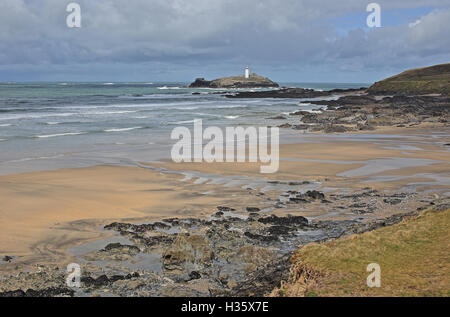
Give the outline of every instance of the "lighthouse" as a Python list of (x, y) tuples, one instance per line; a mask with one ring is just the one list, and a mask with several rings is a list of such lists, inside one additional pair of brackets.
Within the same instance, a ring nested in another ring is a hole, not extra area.
[(245, 69), (245, 76), (244, 74), (245, 79), (249, 79), (250, 75), (249, 71), (249, 67), (247, 66)]

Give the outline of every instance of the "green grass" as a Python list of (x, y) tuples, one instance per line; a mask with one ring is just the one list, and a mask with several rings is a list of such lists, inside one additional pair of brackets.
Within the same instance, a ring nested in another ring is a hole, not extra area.
[(449, 95), (450, 93), (450, 63), (428, 67), (408, 70), (399, 74), (383, 80), (376, 83), (369, 88), (369, 91), (377, 93), (385, 92), (400, 93), (423, 94), (439, 93)]
[[(303, 274), (297, 282), (286, 285), (283, 293), (293, 296), (303, 295), (308, 296), (450, 296), (450, 290), (450, 210), (438, 212), (428, 211), (417, 217), (392, 226), (386, 227), (359, 235), (355, 235), (323, 244), (310, 244), (299, 249), (293, 257), (293, 266), (303, 271), (314, 272), (308, 276), (315, 276), (305, 282)], [(381, 288), (369, 288), (365, 282), (370, 272), (366, 272), (367, 265), (371, 263), (378, 263), (381, 268)], [(305, 283), (304, 294), (292, 294), (288, 288), (295, 288), (295, 283)]]

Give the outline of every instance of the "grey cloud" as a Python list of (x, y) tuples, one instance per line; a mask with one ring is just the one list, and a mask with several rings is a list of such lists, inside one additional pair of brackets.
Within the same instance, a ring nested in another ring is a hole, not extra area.
[(29, 65), (56, 67), (55, 65), (99, 64), (118, 63), (124, 64), (147, 63), (158, 66), (182, 63), (187, 67), (191, 65), (211, 65), (250, 61), (260, 65), (279, 67), (287, 63), (298, 69), (312, 69), (318, 65), (334, 65), (333, 69), (350, 70), (370, 70), (378, 67), (393, 68), (412, 63), (422, 64), (431, 61), (449, 59), (450, 8), (446, 0), (378, 1), (384, 10), (436, 6), (436, 10), (420, 18), (411, 28), (408, 24), (371, 30), (366, 29), (364, 23), (344, 35), (337, 34), (333, 19), (357, 12), (364, 12), (368, 1), (359, 0), (347, 1), (313, 0), (265, 0), (131, 0), (127, 1), (113, 0), (78, 0), (82, 8), (82, 29), (69, 29), (65, 26), (66, 6), (70, 1), (50, 0), (0, 0), (0, 68), (11, 70), (15, 64), (22, 69)]

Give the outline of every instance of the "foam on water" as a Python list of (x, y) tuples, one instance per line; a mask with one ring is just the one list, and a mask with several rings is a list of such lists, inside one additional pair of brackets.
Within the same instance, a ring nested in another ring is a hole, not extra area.
[[(0, 173), (5, 174), (23, 171), (85, 166), (90, 164), (117, 163), (127, 159), (146, 161), (169, 158), (172, 141), (169, 137), (174, 126), (183, 125), (192, 128), (193, 119), (202, 118), (204, 126), (255, 125), (273, 125), (273, 121), (266, 119), (283, 113), (287, 114), (297, 110), (318, 111), (321, 107), (308, 104), (300, 104), (301, 100), (291, 99), (258, 99), (238, 100), (225, 97), (222, 92), (242, 91), (244, 89), (196, 89), (186, 88), (188, 83), (121, 83), (117, 82), (77, 83), (61, 82), (57, 83), (0, 83)], [(37, 160), (26, 160), (34, 157), (44, 158)]]

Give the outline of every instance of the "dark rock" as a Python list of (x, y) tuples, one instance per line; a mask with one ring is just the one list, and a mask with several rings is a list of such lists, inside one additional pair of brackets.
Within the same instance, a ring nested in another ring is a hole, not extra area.
[(248, 207), (246, 208), (247, 212), (259, 212), (260, 210), (260, 208), (254, 207)]
[(155, 222), (154, 224), (153, 222), (153, 227), (156, 228), (157, 228), (165, 230), (169, 230), (171, 227), (171, 226), (165, 223), (161, 222)]
[(367, 210), (363, 209), (356, 209), (351, 211), (353, 212), (351, 213), (360, 214), (364, 214), (371, 213), (374, 212), (368, 209)]
[(308, 191), (305, 193), (305, 197), (306, 196), (312, 199), (324, 199), (325, 197), (325, 195), (323, 193), (316, 190), (311, 190), (313, 191)]
[(119, 249), (122, 250), (127, 249), (132, 252), (139, 253), (140, 251), (141, 250), (137, 247), (133, 245), (123, 245), (120, 243), (110, 243), (102, 250), (105, 251), (110, 251), (115, 249)]
[(8, 291), (4, 292), (0, 292), (0, 297), (26, 297), (26, 293), (22, 290), (18, 289), (20, 290)]
[(212, 295), (214, 296), (250, 297), (262, 297), (268, 294), (276, 287), (280, 287), (282, 281), (286, 281), (289, 277), (290, 261), (291, 254), (287, 253), (280, 258), (270, 262), (265, 266), (249, 274), (247, 278), (229, 291), (222, 291)]
[(375, 130), (375, 127), (374, 126), (367, 123), (358, 123), (356, 128), (357, 130), (366, 131), (366, 130), (368, 131)]
[(217, 209), (222, 212), (228, 212), (235, 211), (235, 209), (229, 207), (223, 206), (218, 206)]
[(396, 205), (402, 202), (402, 200), (401, 199), (393, 198), (387, 198), (383, 200), (385, 203), (393, 205)]
[(308, 220), (304, 217), (300, 216), (280, 217), (279, 217), (275, 215), (270, 215), (270, 216), (258, 219), (258, 222), (266, 224), (276, 225), (293, 226), (307, 226), (308, 224)]
[(192, 271), (191, 273), (190, 271), (189, 278), (191, 280), (199, 279), (201, 278), (201, 274), (200, 273), (196, 271)]
[(11, 256), (6, 255), (1, 259), (6, 262), (11, 262), (9, 261), (13, 260), (13, 257)]
[(203, 78), (196, 78), (194, 82), (189, 85), (190, 88), (208, 88), (210, 86), (211, 82), (212, 81), (208, 81)]
[(332, 124), (328, 124), (330, 125), (326, 125), (323, 130), (324, 130), (325, 133), (341, 133), (350, 131), (352, 130), (344, 126), (340, 125)]
[(226, 97), (231, 98), (313, 98), (323, 96), (330, 96), (331, 94), (330, 92), (322, 91), (316, 91), (311, 89), (295, 88), (282, 88), (284, 89), (265, 91), (260, 91), (252, 92), (248, 91), (242, 92), (232, 95), (226, 95)]
[(293, 124), (292, 129), (297, 130), (307, 130), (313, 126), (306, 124), (300, 124), (298, 125), (294, 125)]
[(349, 205), (349, 208), (366, 208), (368, 205), (365, 203), (357, 203)]
[(73, 296), (75, 292), (72, 290), (67, 288), (57, 287), (50, 287), (45, 289), (37, 290), (29, 289), (26, 291), (20, 290), (9, 291), (0, 293), (0, 297), (44, 297), (67, 296)]
[(288, 185), (291, 186), (296, 186), (310, 184), (310, 182), (308, 181), (303, 181), (299, 182), (288, 182)]
[(297, 229), (287, 226), (283, 226), (275, 225), (268, 228), (267, 231), (269, 235), (285, 235)]
[(102, 275), (97, 278), (96, 279), (89, 276), (85, 276), (81, 277), (81, 281), (84, 285), (86, 287), (102, 287), (110, 284), (120, 280), (127, 280), (140, 277), (139, 273), (135, 272), (136, 273), (130, 273), (124, 276), (122, 275), (114, 275), (109, 278), (107, 275)]
[(277, 236), (271, 235), (266, 236), (266, 235), (255, 234), (247, 231), (247, 232), (244, 233), (244, 237), (245, 236), (253, 240), (257, 240), (261, 242), (269, 243), (271, 242), (278, 241), (279, 239)]
[(290, 197), (289, 200), (290, 202), (299, 203), (309, 203), (309, 201), (303, 198), (297, 197)]

